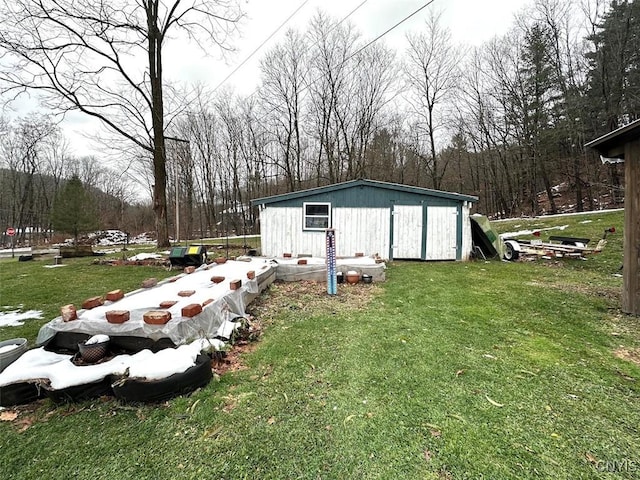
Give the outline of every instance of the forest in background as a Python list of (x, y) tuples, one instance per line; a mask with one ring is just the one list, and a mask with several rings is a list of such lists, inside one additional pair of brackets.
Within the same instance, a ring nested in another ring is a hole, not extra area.
[[(177, 216), (181, 238), (256, 232), (258, 212), (249, 208), (250, 199), (364, 177), (479, 196), (476, 211), (495, 217), (580, 211), (620, 205), (625, 195), (621, 165), (603, 163), (584, 143), (638, 118), (640, 107), (640, 23), (640, 1), (566, 0), (533, 0), (515, 19), (509, 32), (473, 49), (454, 44), (438, 13), (431, 13), (421, 29), (409, 34), (402, 52), (363, 38), (353, 25), (318, 13), (304, 30), (291, 30), (261, 57), (259, 85), (251, 96), (236, 95), (231, 86), (212, 91), (202, 86), (197, 95), (167, 118), (167, 189), (171, 233), (176, 231)], [(100, 226), (133, 233), (154, 229), (150, 202), (140, 199), (140, 193), (152, 191), (152, 163), (148, 153), (123, 144), (117, 157), (73, 157), (67, 142), (50, 116), (37, 115), (0, 122), (0, 225), (12, 226), (20, 232), (50, 230), (52, 201), (67, 180), (76, 174), (96, 199)]]

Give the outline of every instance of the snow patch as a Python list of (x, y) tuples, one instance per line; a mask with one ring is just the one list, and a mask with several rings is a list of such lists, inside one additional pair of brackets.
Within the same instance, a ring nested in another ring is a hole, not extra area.
[(129, 261), (141, 261), (151, 259), (158, 259), (162, 258), (162, 255), (155, 253), (140, 253), (138, 254), (128, 258)]
[[(89, 233), (86, 238), (92, 245), (107, 246), (121, 245), (126, 243), (131, 244), (146, 244), (153, 243), (154, 241), (151, 234), (147, 232), (141, 234), (134, 237), (129, 237), (127, 242), (128, 233), (118, 230), (106, 230)], [(73, 245), (74, 240), (70, 238), (64, 241), (62, 245)]]
[(26, 352), (0, 374), (0, 386), (23, 382), (44, 381), (54, 390), (59, 390), (70, 387), (99, 381), (110, 375), (127, 375), (131, 378), (145, 378), (149, 380), (156, 380), (169, 377), (174, 374), (183, 372), (195, 365), (195, 361), (204, 343), (211, 345), (213, 340), (199, 339), (189, 344), (174, 348), (167, 348), (154, 353), (147, 349), (143, 350), (132, 355), (125, 354), (119, 355), (108, 361), (99, 364), (78, 366), (73, 363), (70, 355), (48, 352), (42, 347), (30, 350)]
[(7, 345), (0, 347), (0, 354), (9, 352), (21, 346), (18, 344), (9, 344), (11, 345)]
[(43, 311), (31, 310), (25, 312), (21, 312), (18, 308), (18, 310), (12, 310), (8, 311), (0, 312), (0, 327), (11, 326), (19, 326), (24, 325), (24, 320), (37, 319), (42, 319)]
[(195, 361), (197, 356), (200, 352), (199, 348), (195, 348), (191, 345), (184, 345), (176, 349), (168, 348), (161, 350), (137, 362), (132, 362), (129, 368), (129, 378), (156, 380), (166, 378), (174, 374), (183, 372), (195, 365)]
[(97, 334), (99, 335), (95, 335), (88, 339), (85, 343), (85, 345), (90, 345), (102, 343), (106, 342), (110, 340), (109, 336), (101, 334)]

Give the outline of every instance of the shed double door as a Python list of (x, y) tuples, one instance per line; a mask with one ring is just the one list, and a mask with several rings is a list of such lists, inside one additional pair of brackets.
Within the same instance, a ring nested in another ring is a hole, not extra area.
[(393, 239), (392, 254), (393, 258), (402, 259), (447, 260), (457, 260), (457, 246), (458, 212), (456, 207), (441, 206), (431, 206), (427, 207), (421, 206), (395, 205), (393, 211)]

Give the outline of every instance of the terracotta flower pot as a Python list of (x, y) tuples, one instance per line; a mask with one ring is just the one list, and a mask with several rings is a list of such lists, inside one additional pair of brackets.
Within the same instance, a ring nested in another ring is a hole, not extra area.
[(346, 275), (346, 281), (350, 284), (357, 284), (360, 280), (360, 275), (358, 272), (354, 271), (348, 271)]

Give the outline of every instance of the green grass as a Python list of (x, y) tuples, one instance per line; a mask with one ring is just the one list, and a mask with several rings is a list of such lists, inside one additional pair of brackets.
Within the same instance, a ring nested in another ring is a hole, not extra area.
[[(79, 308), (84, 300), (94, 296), (103, 295), (112, 290), (121, 289), (126, 292), (138, 289), (145, 278), (155, 277), (159, 280), (177, 274), (162, 267), (132, 266), (103, 266), (94, 264), (94, 257), (63, 259), (64, 267), (45, 268), (53, 264), (53, 258), (48, 255), (29, 262), (18, 262), (16, 258), (0, 259), (0, 309), (15, 309), (18, 305), (22, 311), (35, 310), (43, 312), (43, 318), (48, 321), (58, 316), (62, 305), (73, 303)], [(34, 341), (40, 327), (44, 322), (40, 320), (26, 320), (24, 326), (0, 328), (0, 340), (21, 336)], [(121, 252), (110, 256), (121, 259)]]
[[(639, 465), (640, 367), (613, 354), (618, 349), (640, 352), (639, 320), (619, 313), (620, 278), (613, 276), (621, 259), (621, 213), (602, 220), (620, 227), (603, 253), (582, 260), (521, 262), (397, 263), (389, 267), (385, 284), (340, 287), (338, 298), (326, 298), (321, 284), (274, 284), (253, 309), (264, 324), (264, 333), (255, 350), (242, 356), (246, 369), (226, 373), (197, 393), (159, 405), (128, 406), (106, 399), (58, 407), (46, 401), (20, 412), (15, 422), (0, 422), (0, 470), (5, 478), (116, 478), (120, 479), (221, 478), (413, 478), (419, 479), (636, 478)], [(22, 293), (11, 292), (11, 302), (56, 313), (56, 305), (122, 286), (122, 278), (137, 275), (132, 287), (153, 272), (112, 273), (115, 267), (88, 266), (79, 261), (65, 275), (84, 279), (64, 288), (65, 301), (57, 301), (40, 283), (22, 281)], [(7, 281), (39, 273), (34, 265), (9, 265), (17, 270), (9, 277), (2, 262), (0, 293), (7, 296)], [(601, 225), (577, 223), (588, 217), (574, 217), (564, 235), (598, 237)], [(14, 337), (21, 327), (0, 329), (1, 338)], [(44, 299), (27, 304), (26, 296)], [(512, 229), (501, 222), (498, 229)]]

